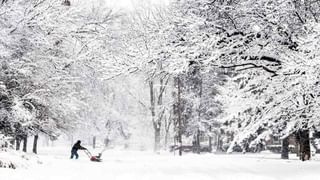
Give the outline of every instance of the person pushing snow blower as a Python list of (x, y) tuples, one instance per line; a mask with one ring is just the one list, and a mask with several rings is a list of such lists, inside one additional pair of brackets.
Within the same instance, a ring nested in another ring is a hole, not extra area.
[(91, 152), (86, 148), (82, 146), (81, 147), (81, 142), (79, 139), (73, 146), (71, 151), (71, 155), (70, 159), (73, 159), (74, 155), (75, 156), (77, 160), (79, 156), (77, 152), (79, 150), (84, 150), (85, 154), (88, 156), (91, 161), (100, 162), (102, 161), (101, 157), (103, 152), (107, 149), (103, 149), (101, 153), (100, 152), (97, 156), (93, 156)]
[(78, 153), (76, 152), (79, 150), (86, 150), (88, 149), (82, 146), (81, 147), (81, 142), (79, 139), (73, 146), (71, 150), (71, 155), (70, 159), (73, 159), (74, 155), (77, 160), (79, 157)]

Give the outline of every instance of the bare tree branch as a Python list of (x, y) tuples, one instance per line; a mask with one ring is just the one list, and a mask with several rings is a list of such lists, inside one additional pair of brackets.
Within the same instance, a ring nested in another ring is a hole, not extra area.
[[(265, 71), (272, 74), (272, 76), (276, 76), (279, 74), (274, 70), (272, 70), (268, 68), (265, 66), (261, 65), (257, 65), (253, 63), (243, 63), (245, 64), (240, 64), (225, 66), (220, 66), (220, 68), (224, 68), (225, 69), (230, 68), (245, 67), (243, 68), (237, 71), (241, 71), (250, 69), (261, 68)], [(245, 66), (250, 66), (248, 67)]]

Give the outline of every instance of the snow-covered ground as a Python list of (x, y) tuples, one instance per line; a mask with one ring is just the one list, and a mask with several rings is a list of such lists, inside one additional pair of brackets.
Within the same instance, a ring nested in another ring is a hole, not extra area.
[[(0, 180), (103, 180), (159, 180), (221, 180), (297, 180), (302, 178), (309, 179), (320, 179), (320, 161), (315, 157), (312, 161), (306, 162), (301, 162), (291, 155), (292, 160), (280, 160), (278, 155), (265, 153), (259, 154), (233, 154), (229, 155), (221, 154), (216, 155), (212, 154), (196, 155), (190, 154), (180, 157), (165, 152), (160, 155), (156, 155), (150, 152), (111, 150), (107, 150), (103, 155), (103, 162), (91, 162), (82, 151), (79, 160), (69, 160), (69, 148), (59, 147), (61, 148), (49, 148), (41, 149), (37, 157), (28, 155), (30, 163), (15, 170), (0, 168)], [(0, 158), (2, 157), (0, 151)]]

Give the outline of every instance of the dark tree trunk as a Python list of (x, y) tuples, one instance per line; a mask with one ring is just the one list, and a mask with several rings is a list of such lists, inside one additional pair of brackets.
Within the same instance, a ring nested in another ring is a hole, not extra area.
[[(163, 83), (164, 77), (160, 78), (160, 88), (158, 94), (158, 96), (156, 96), (156, 94), (153, 81), (151, 81), (149, 82), (150, 94), (150, 107), (154, 129), (154, 152), (159, 152), (160, 148), (161, 133), (161, 129), (163, 118), (165, 111), (162, 106), (163, 106), (163, 96), (166, 86), (165, 86), (168, 82), (168, 80), (164, 86), (164, 81)], [(157, 112), (159, 113), (156, 113), (156, 107), (160, 107), (158, 108), (162, 109)]]
[(170, 128), (173, 121), (171, 117), (171, 116), (173, 112), (171, 111), (170, 110), (170, 114), (168, 118), (165, 118), (164, 124), (165, 130), (165, 135), (164, 139), (165, 137), (164, 142), (165, 148), (169, 147), (168, 146), (168, 141)]
[(16, 150), (19, 151), (20, 149), (21, 139), (17, 137), (16, 140)]
[(283, 139), (282, 142), (281, 157), (281, 159), (289, 159), (289, 138), (287, 137)]
[[(199, 105), (197, 109), (198, 113), (198, 122), (200, 125), (201, 121), (201, 108), (202, 104), (201, 106), (202, 90), (202, 82), (201, 78), (200, 78), (198, 83), (200, 84), (196, 84), (199, 86), (198, 98), (200, 99)], [(201, 149), (200, 140), (200, 130), (198, 127), (196, 134), (196, 153), (199, 154), (200, 154)], [(201, 75), (199, 74), (198, 74), (199, 76)]]
[(299, 157), (300, 157), (300, 144), (297, 140), (295, 148), (296, 152), (296, 156)]
[(182, 156), (182, 117), (181, 112), (182, 114), (181, 109), (181, 81), (179, 76), (178, 78), (178, 105), (178, 135), (179, 151), (179, 155)]
[(169, 124), (170, 120), (170, 116), (169, 119), (165, 119), (164, 124), (165, 129), (164, 142), (164, 148), (167, 149), (168, 145), (169, 130), (170, 126)]
[(310, 160), (311, 155), (310, 146), (309, 130), (300, 130), (298, 133), (300, 148), (300, 160), (304, 161), (309, 160)]
[(212, 139), (211, 132), (212, 128), (213, 127), (209, 126), (209, 130), (210, 134), (208, 142), (209, 141), (208, 143), (209, 149), (210, 154), (212, 151)]
[(195, 136), (194, 137), (193, 148), (193, 152), (199, 154), (200, 154), (200, 132), (198, 129), (197, 132)]
[(217, 152), (221, 152), (222, 150), (222, 142), (220, 136), (220, 134), (217, 134), (216, 139), (216, 150)]
[(155, 152), (158, 152), (160, 149), (160, 128), (156, 128), (154, 129), (155, 131), (155, 135), (154, 136), (155, 140), (154, 147)]
[(96, 147), (96, 136), (93, 136), (93, 141), (92, 146), (93, 144), (93, 149), (97, 148)]
[(38, 140), (39, 136), (37, 135), (34, 136), (33, 147), (33, 151), (32, 149), (33, 153), (37, 154), (37, 148)]
[(201, 149), (200, 142), (200, 131), (198, 128), (197, 133), (197, 137), (196, 135), (197, 141), (197, 154), (200, 154)]
[(27, 135), (23, 136), (23, 140), (22, 138), (23, 142), (23, 152), (27, 152)]

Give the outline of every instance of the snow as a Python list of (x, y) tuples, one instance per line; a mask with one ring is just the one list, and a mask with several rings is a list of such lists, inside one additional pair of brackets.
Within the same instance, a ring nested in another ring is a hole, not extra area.
[[(290, 160), (283, 160), (279, 159), (279, 154), (266, 153), (254, 154), (205, 154), (201, 155), (187, 154), (181, 157), (164, 152), (159, 155), (146, 151), (106, 150), (103, 155), (103, 162), (92, 162), (85, 156), (84, 152), (80, 152), (80, 160), (69, 160), (69, 147), (56, 147), (54, 148), (42, 148), (38, 156), (30, 155), (30, 159), (41, 159), (41, 163), (29, 163), (28, 167), (20, 167), (15, 170), (0, 168), (0, 179), (5, 180), (90, 180), (108, 179), (111, 180), (156, 180), (160, 179), (191, 180), (197, 179), (198, 180), (245, 180), (249, 179), (260, 180), (294, 180), (304, 178), (317, 179), (320, 174), (320, 159), (314, 157), (312, 161), (304, 162), (298, 160), (295, 155), (291, 155)], [(0, 158), (3, 157), (3, 152), (0, 152)]]

